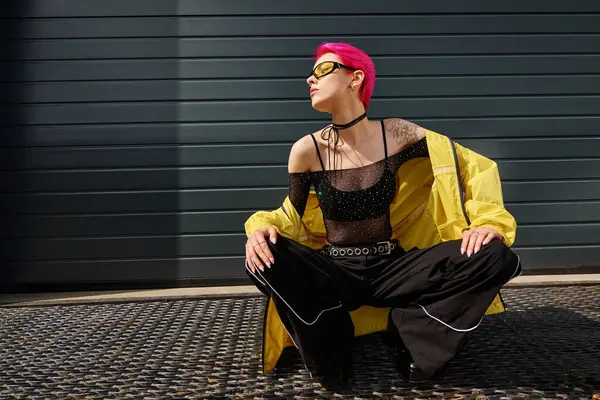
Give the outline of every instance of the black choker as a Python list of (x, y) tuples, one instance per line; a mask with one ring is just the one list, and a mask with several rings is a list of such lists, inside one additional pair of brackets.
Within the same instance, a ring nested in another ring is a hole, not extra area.
[(332, 122), (332, 127), (339, 130), (341, 129), (345, 129), (349, 128), (353, 126), (364, 119), (366, 116), (366, 112), (352, 121), (346, 124), (341, 125), (333, 123)]

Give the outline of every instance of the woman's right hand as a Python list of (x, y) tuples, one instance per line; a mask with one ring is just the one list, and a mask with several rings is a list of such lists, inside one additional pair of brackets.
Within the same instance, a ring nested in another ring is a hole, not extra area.
[(277, 231), (273, 226), (268, 228), (258, 229), (248, 239), (246, 245), (246, 264), (254, 274), (257, 268), (264, 272), (264, 269), (261, 260), (270, 268), (273, 263), (274, 265), (274, 259), (266, 241), (269, 240), (275, 245), (277, 238)]

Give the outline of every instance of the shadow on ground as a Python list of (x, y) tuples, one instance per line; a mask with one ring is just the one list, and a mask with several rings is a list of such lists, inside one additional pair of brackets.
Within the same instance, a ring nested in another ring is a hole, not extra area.
[[(398, 377), (394, 364), (393, 352), (384, 343), (381, 333), (357, 339), (352, 359), (355, 375), (346, 394), (384, 397), (457, 398), (473, 396), (483, 398), (487, 396), (502, 398), (564, 398), (568, 396), (587, 398), (600, 391), (600, 320), (591, 319), (566, 309), (546, 307), (522, 312), (507, 312), (501, 315), (487, 317), (485, 321), (473, 335), (464, 349), (441, 376), (427, 383), (411, 384)], [(290, 374), (309, 381), (296, 350), (289, 348), (286, 352), (274, 374), (284, 382)], [(292, 396), (297, 391), (293, 385), (280, 385), (285, 394)], [(600, 303), (596, 311), (600, 313)]]
[(69, 305), (36, 307), (0, 307), (0, 398), (100, 398), (107, 399), (140, 398), (282, 399), (327, 398), (360, 399), (366, 398), (475, 399), (591, 399), (600, 389), (600, 289), (596, 286), (506, 288), (503, 293), (509, 312), (487, 317), (460, 354), (448, 367), (443, 376), (425, 384), (413, 385), (401, 379), (395, 369), (393, 353), (383, 342), (381, 333), (357, 338), (353, 354), (354, 376), (348, 391), (341, 393), (328, 392), (311, 380), (294, 349), (289, 349), (275, 370), (264, 376), (261, 371), (262, 318), (265, 302), (263, 297), (232, 299), (190, 299), (167, 301)]

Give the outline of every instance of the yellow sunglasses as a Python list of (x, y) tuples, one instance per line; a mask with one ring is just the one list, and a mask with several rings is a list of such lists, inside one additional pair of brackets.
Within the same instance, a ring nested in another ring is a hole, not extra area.
[(319, 64), (313, 69), (312, 74), (316, 79), (320, 79), (327, 75), (331, 74), (336, 70), (340, 68), (345, 68), (352, 71), (356, 71), (356, 69), (351, 67), (346, 66), (338, 62), (330, 61), (326, 61)]

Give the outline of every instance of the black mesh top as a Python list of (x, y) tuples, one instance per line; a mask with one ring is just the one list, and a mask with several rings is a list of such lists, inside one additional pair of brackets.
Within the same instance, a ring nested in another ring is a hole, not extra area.
[(301, 217), (304, 213), (311, 184), (315, 189), (323, 215), (329, 243), (341, 246), (368, 244), (391, 239), (392, 233), (389, 208), (396, 194), (396, 172), (404, 162), (414, 158), (429, 156), (426, 139), (422, 139), (403, 150), (389, 157), (387, 155), (387, 145), (382, 121), (382, 130), (384, 145), (385, 158), (377, 162), (362, 167), (337, 170), (326, 170), (320, 155), (316, 139), (312, 136), (323, 171), (295, 173), (289, 173), (289, 198)]

